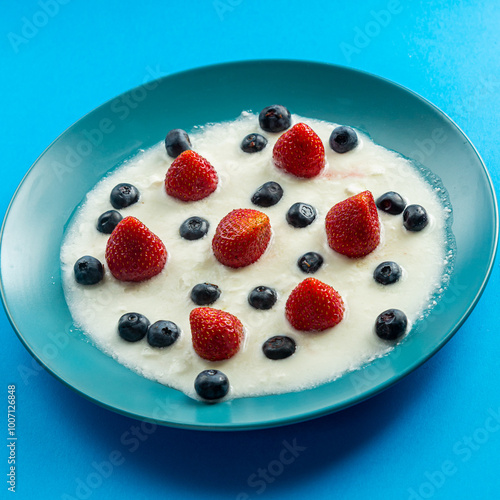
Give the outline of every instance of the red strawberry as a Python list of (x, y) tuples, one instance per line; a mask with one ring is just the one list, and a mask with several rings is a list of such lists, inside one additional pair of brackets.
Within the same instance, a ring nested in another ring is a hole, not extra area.
[(235, 316), (227, 312), (208, 307), (200, 307), (192, 310), (190, 314), (190, 322), (192, 337), (193, 348), (200, 357), (210, 361), (218, 361), (230, 358), (236, 354), (239, 350), (244, 337), (243, 326), (239, 319)]
[(259, 211), (251, 209), (237, 209), (232, 211), (221, 220), (216, 229), (214, 237), (212, 241), (212, 248), (215, 256), (219, 262), (228, 267), (237, 268), (247, 266), (258, 260), (262, 255), (268, 246), (271, 236), (271, 227), (269, 219), (267, 215)]
[(327, 237), (329, 246), (337, 252), (352, 258), (363, 257), (372, 252), (378, 245), (380, 241), (380, 224), (376, 205), (372, 193), (367, 190), (338, 203), (331, 208), (326, 217), (325, 224)]
[(285, 314), (287, 319), (294, 328), (301, 331), (323, 331), (336, 325), (342, 320), (345, 308), (341, 296), (330, 286), (314, 278), (307, 278), (297, 285), (288, 298), (285, 307)]
[(325, 152), (323, 144), (321, 140), (318, 136), (310, 127), (303, 123), (298, 123), (280, 137), (275, 144), (273, 151), (273, 159), (276, 166), (298, 177), (309, 178), (317, 176), (325, 166)]
[(153, 233), (140, 221), (134, 217), (129, 216), (125, 218), (116, 226), (108, 240), (105, 255), (108, 268), (114, 277), (121, 281), (130, 281), (137, 282), (146, 280), (160, 273), (164, 267), (167, 259), (167, 251), (161, 239)]
[(197, 153), (191, 150), (186, 150), (177, 157), (172, 163), (167, 172), (165, 180), (165, 186), (167, 194), (182, 201), (198, 201), (208, 196), (217, 188), (218, 182), (218, 178), (217, 173), (212, 165), (207, 160)]

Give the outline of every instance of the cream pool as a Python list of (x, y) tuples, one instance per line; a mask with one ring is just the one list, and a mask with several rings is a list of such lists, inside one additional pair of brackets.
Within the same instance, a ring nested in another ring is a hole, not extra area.
[[(409, 321), (409, 328), (433, 306), (447, 282), (452, 256), (446, 229), (451, 212), (444, 187), (433, 175), (427, 175), (405, 158), (372, 142), (369, 137), (359, 132), (359, 145), (345, 155), (332, 152), (328, 140), (336, 124), (292, 115), (292, 123), (305, 122), (319, 135), (325, 147), (327, 165), (320, 175), (311, 179), (299, 179), (276, 168), (272, 161), (273, 145), (281, 134), (266, 133), (259, 128), (258, 114), (244, 112), (235, 121), (194, 127), (190, 134), (193, 149), (208, 160), (219, 174), (218, 189), (204, 200), (184, 203), (166, 195), (164, 185), (165, 174), (173, 159), (167, 155), (163, 143), (143, 152), (112, 171), (91, 190), (71, 221), (61, 251), (61, 259), (65, 296), (75, 323), (97, 347), (137, 373), (195, 397), (194, 380), (201, 371), (213, 368), (226, 373), (231, 385), (229, 399), (304, 390), (335, 379), (390, 351), (394, 345), (378, 338), (374, 332), (375, 319), (384, 309), (397, 308), (405, 312)], [(83, 255), (92, 255), (105, 264), (104, 254), (108, 236), (96, 230), (98, 216), (112, 208), (109, 198), (112, 188), (123, 181), (139, 188), (140, 198), (137, 203), (119, 211), (125, 217), (131, 215), (140, 220), (163, 240), (169, 255), (167, 265), (158, 276), (141, 283), (118, 282), (106, 269), (104, 279), (98, 285), (84, 286), (75, 282), (72, 265)], [(431, 221), (423, 231), (413, 232), (404, 229), (402, 218), (379, 211), (381, 226), (381, 242), (375, 251), (362, 259), (350, 259), (334, 252), (327, 244), (324, 222), (328, 211), (336, 202), (368, 189), (376, 198), (388, 191), (396, 191), (410, 204), (421, 204), (427, 211)], [(188, 313), (196, 306), (189, 297), (192, 287), (203, 282), (215, 283), (222, 290), (221, 297), (211, 306), (238, 316), (245, 328), (245, 344), (233, 358), (219, 362), (209, 362), (199, 357), (192, 348)], [(325, 264), (312, 276), (334, 287), (341, 295), (347, 308), (342, 323), (320, 334), (295, 331), (286, 320), (284, 312), (286, 299), (294, 287), (307, 277), (297, 266), (297, 258), (310, 251), (321, 253)], [(239, 269), (226, 268), (213, 257), (211, 242), (217, 223), (234, 208), (257, 208), (269, 216), (274, 234), (266, 253), (255, 264)], [(181, 336), (172, 346), (161, 349), (150, 347), (146, 339), (133, 343), (123, 340), (116, 331), (119, 318), (127, 312), (139, 312), (151, 321), (171, 320), (181, 328)], [(262, 352), (262, 344), (273, 335), (286, 335), (296, 340), (297, 350), (290, 358), (270, 361)], [(255, 207), (251, 201), (252, 194), (266, 181), (279, 182), (284, 192), (281, 202), (269, 208)], [(309, 203), (317, 209), (317, 219), (307, 228), (294, 228), (286, 222), (286, 211), (296, 202)], [(255, 310), (246, 300), (251, 290), (261, 284), (277, 290), (278, 300), (271, 310)], [(188, 241), (179, 236), (179, 226), (190, 216), (201, 216), (210, 222), (208, 234), (200, 240)], [(402, 279), (391, 285), (383, 286), (373, 280), (373, 271), (382, 261), (395, 261), (403, 268)], [(249, 155), (240, 149), (241, 141), (248, 133), (263, 134), (269, 140), (265, 149)]]

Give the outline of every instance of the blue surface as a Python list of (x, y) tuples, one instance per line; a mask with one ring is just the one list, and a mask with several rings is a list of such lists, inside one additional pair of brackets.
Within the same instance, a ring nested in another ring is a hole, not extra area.
[[(4, 345), (0, 355), (5, 406), (5, 438), (7, 425), (7, 383), (17, 384), (17, 498), (295, 498), (368, 498), (377, 499), (454, 498), (498, 498), (500, 494), (499, 466), (500, 432), (500, 383), (496, 371), (499, 343), (497, 332), (499, 277), (497, 265), (481, 301), (457, 335), (425, 365), (383, 394), (347, 410), (309, 422), (270, 430), (230, 433), (206, 433), (153, 427), (108, 411), (83, 399), (38, 367), (16, 337), (3, 313), (0, 319)], [(43, 1), (9, 2), (0, 21), (3, 93), (1, 134), (4, 148), (0, 204), (2, 214), (25, 172), (46, 146), (71, 124), (99, 104), (140, 83), (181, 70), (218, 62), (260, 58), (295, 58), (347, 65), (383, 76), (408, 87), (430, 100), (457, 122), (478, 148), (497, 186), (499, 181), (498, 146), (500, 67), (498, 63), (500, 7), (496, 3), (450, 2), (369, 2), (338, 6), (333, 2), (318, 2), (305, 13), (301, 2), (262, 2), (242, 0), (195, 2), (149, 2), (146, 7), (139, 3)], [(7, 473), (8, 448), (4, 448), (3, 471)], [(7, 498), (8, 483), (4, 482), (0, 493)]]

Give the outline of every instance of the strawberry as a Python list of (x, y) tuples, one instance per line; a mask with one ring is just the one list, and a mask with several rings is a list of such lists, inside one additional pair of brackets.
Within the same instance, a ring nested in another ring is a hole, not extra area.
[(339, 293), (330, 286), (314, 278), (307, 278), (297, 285), (291, 293), (287, 300), (285, 307), (285, 314), (287, 319), (294, 328), (301, 331), (323, 331), (336, 325), (342, 320), (345, 308), (343, 301)]
[(231, 358), (238, 352), (242, 343), (244, 336), (243, 325), (237, 317), (227, 312), (208, 307), (200, 307), (192, 310), (190, 314), (190, 322), (193, 347), (196, 353), (201, 357), (210, 361), (218, 361)]
[(367, 190), (338, 203), (331, 208), (326, 217), (325, 224), (328, 243), (331, 248), (337, 252), (352, 258), (364, 257), (373, 251), (378, 245), (380, 241), (380, 224), (376, 205), (372, 193)]
[(207, 160), (197, 153), (191, 150), (186, 150), (177, 157), (172, 163), (167, 172), (165, 179), (165, 186), (167, 194), (182, 201), (198, 201), (208, 196), (217, 188), (218, 182), (218, 178), (217, 173), (212, 165)]
[(271, 227), (269, 219), (267, 215), (259, 211), (252, 209), (237, 209), (232, 211), (221, 220), (216, 229), (212, 244), (213, 253), (219, 262), (224, 265), (233, 268), (237, 268), (247, 266), (258, 260), (262, 255), (268, 246), (271, 236)]
[(317, 176), (325, 166), (325, 152), (323, 144), (321, 140), (318, 136), (310, 127), (303, 123), (298, 123), (280, 137), (275, 144), (273, 151), (273, 159), (275, 166), (298, 177), (309, 178)]
[(121, 281), (130, 281), (137, 282), (146, 280), (160, 273), (164, 267), (167, 259), (167, 251), (161, 239), (153, 233), (140, 221), (134, 217), (129, 216), (120, 221), (113, 231), (107, 242), (105, 256), (108, 268), (114, 277)]

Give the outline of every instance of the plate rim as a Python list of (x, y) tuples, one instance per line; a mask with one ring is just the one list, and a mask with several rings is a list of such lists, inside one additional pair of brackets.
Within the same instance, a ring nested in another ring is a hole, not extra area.
[(208, 425), (200, 423), (191, 424), (169, 420), (163, 420), (137, 414), (122, 408), (118, 408), (87, 394), (62, 378), (55, 370), (42, 360), (30, 346), (17, 324), (8, 304), (7, 293), (4, 287), (3, 277), (3, 266), (0, 266), (0, 295), (6, 315), (15, 333), (29, 353), (52, 375), (65, 385), (92, 402), (117, 413), (136, 419), (176, 428), (211, 431), (231, 431), (260, 429), (288, 425), (316, 418), (342, 410), (372, 397), (389, 388), (418, 368), (441, 349), (455, 334), (467, 319), (479, 301), (491, 276), (497, 255), (499, 235), (499, 212), (496, 192), (489, 172), (477, 149), (462, 129), (443, 111), (427, 99), (414, 91), (396, 82), (369, 72), (336, 64), (296, 59), (251, 59), (232, 61), (201, 66), (169, 74), (134, 87), (98, 105), (70, 125), (46, 147), (33, 163), (22, 178), (13, 194), (5, 213), (0, 231), (0, 249), (3, 249), (5, 228), (13, 206), (20, 191), (35, 167), (60, 138), (69, 133), (71, 129), (88, 116), (118, 98), (154, 82), (159, 82), (173, 77), (186, 76), (205, 71), (218, 71), (230, 67), (263, 64), (287, 64), (304, 66), (308, 65), (336, 71), (343, 71), (353, 75), (360, 74), (382, 82), (391, 87), (395, 87), (412, 96), (434, 111), (460, 134), (474, 153), (486, 179), (493, 208), (493, 223), (494, 232), (489, 257), (487, 270), (474, 297), (448, 334), (442, 338), (435, 348), (427, 352), (415, 363), (394, 375), (385, 381), (359, 394), (354, 394), (340, 403), (334, 403), (326, 406), (286, 417), (270, 418), (251, 423), (215, 423)]

